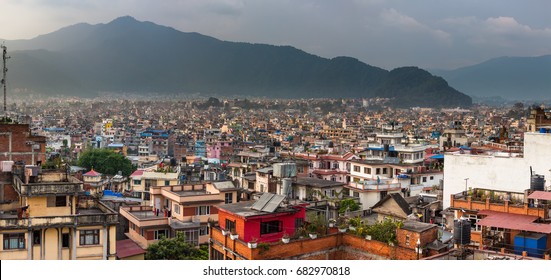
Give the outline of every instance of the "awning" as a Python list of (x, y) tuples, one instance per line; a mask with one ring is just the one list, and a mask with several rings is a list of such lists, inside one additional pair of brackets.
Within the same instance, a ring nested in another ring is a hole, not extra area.
[(537, 191), (535, 191), (527, 197), (530, 199), (535, 199), (546, 200), (550, 200), (551, 202), (551, 192)]
[(442, 154), (437, 154), (430, 157), (432, 159), (444, 159), (444, 155)]
[(506, 213), (487, 210), (482, 210), (477, 213), (480, 215), (488, 215), (478, 222), (477, 225), (489, 227), (494, 227), (508, 229), (518, 230), (551, 234), (551, 224), (534, 223), (540, 217), (534, 216)]

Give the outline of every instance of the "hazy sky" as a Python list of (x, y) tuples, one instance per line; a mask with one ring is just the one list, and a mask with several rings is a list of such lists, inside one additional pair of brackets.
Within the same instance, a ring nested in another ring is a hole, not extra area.
[(502, 56), (537, 56), (551, 53), (551, 0), (545, 0), (386, 0), (301, 0), (96, 0), (1, 0), (0, 39), (29, 39), (75, 23), (86, 22), (91, 24), (106, 23), (120, 16), (130, 15), (141, 21), (150, 21), (186, 32), (197, 32), (224, 40), (279, 45), (290, 45), (322, 57), (351, 56), (369, 64), (387, 69), (412, 65), (428, 68), (439, 68), (448, 69), (478, 63), (491, 58)]

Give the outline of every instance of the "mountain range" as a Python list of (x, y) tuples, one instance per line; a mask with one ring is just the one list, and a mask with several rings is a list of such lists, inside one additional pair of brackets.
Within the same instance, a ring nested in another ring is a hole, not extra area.
[(545, 55), (534, 57), (501, 57), (493, 59), (474, 65), (453, 70), (430, 70), (430, 72), (446, 79), (449, 83), (453, 87), (472, 96), (481, 97), (491, 97), (496, 96), (511, 100), (551, 100), (551, 55)]
[(263, 96), (283, 98), (321, 98), (328, 97), (361, 98), (382, 97), (391, 99), (390, 104), (400, 107), (420, 106), (425, 107), (469, 107), (472, 102), (471, 97), (449, 86), (445, 80), (417, 67), (402, 67), (390, 71), (370, 65), (350, 57), (321, 58), (290, 46), (277, 46), (262, 44), (230, 42), (191, 32), (184, 32), (149, 22), (142, 22), (128, 16), (116, 19), (106, 24), (93, 25), (82, 23), (66, 27), (54, 32), (26, 40), (4, 41), (10, 52), (8, 83), (9, 87), (19, 93), (34, 92), (52, 95), (91, 97), (101, 92), (176, 94), (202, 93), (223, 96)]

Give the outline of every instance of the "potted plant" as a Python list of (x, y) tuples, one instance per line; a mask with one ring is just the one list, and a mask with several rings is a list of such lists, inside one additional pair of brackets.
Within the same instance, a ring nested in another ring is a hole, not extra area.
[(227, 236), (228, 235), (230, 231), (228, 230), (222, 229), (221, 231), (223, 236)]
[(290, 236), (285, 232), (283, 236), (282, 237), (282, 242), (286, 244), (290, 242)]
[(353, 231), (357, 229), (356, 228), (360, 226), (361, 224), (361, 219), (360, 217), (356, 217), (351, 219), (350, 220), (349, 225), (349, 229)]
[(335, 227), (336, 221), (335, 219), (329, 219), (328, 224), (330, 228)]
[(349, 226), (345, 223), (341, 224), (338, 227), (339, 232), (343, 233), (347, 231), (348, 227)]
[(311, 239), (315, 239), (317, 238), (318, 230), (317, 226), (313, 223), (312, 223), (308, 225), (308, 232), (309, 236)]
[(235, 230), (232, 230), (230, 234), (230, 236), (231, 240), (235, 240), (238, 239), (239, 236)]
[(248, 243), (248, 247), (252, 249), (257, 248), (257, 243), (258, 239), (256, 237), (252, 237), (252, 238)]

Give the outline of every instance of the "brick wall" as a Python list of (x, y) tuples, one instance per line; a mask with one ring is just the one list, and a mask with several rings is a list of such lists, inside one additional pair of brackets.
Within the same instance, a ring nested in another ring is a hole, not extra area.
[[(29, 152), (29, 153), (33, 151), (33, 145), (28, 145), (26, 141), (33, 141), (40, 145), (39, 149), (34, 150), (35, 154), (34, 158), (35, 162), (32, 162), (32, 155), (12, 155), (11, 160), (16, 161), (24, 160), (26, 164), (34, 164), (39, 161), (45, 162), (45, 150), (46, 138), (42, 136), (31, 136), (29, 125), (25, 124), (0, 124), (0, 132), (11, 132), (11, 151), (14, 153)], [(10, 160), (10, 156), (3, 154), (9, 152), (9, 135), (0, 135), (0, 161)]]
[(354, 235), (337, 233), (313, 239), (305, 238), (294, 240), (287, 244), (280, 242), (267, 244), (268, 250), (259, 246), (255, 249), (248, 248), (246, 243), (240, 240), (232, 240), (227, 236), (223, 236), (218, 228), (212, 228), (211, 233), (211, 237), (213, 241), (212, 247), (232, 259), (250, 259), (259, 260), (282, 259), (326, 260), (332, 260), (359, 259), (363, 260), (376, 259), (388, 259), (411, 260), (416, 259), (417, 256), (415, 250), (398, 246), (391, 246), (385, 243), (373, 240), (368, 240)]

